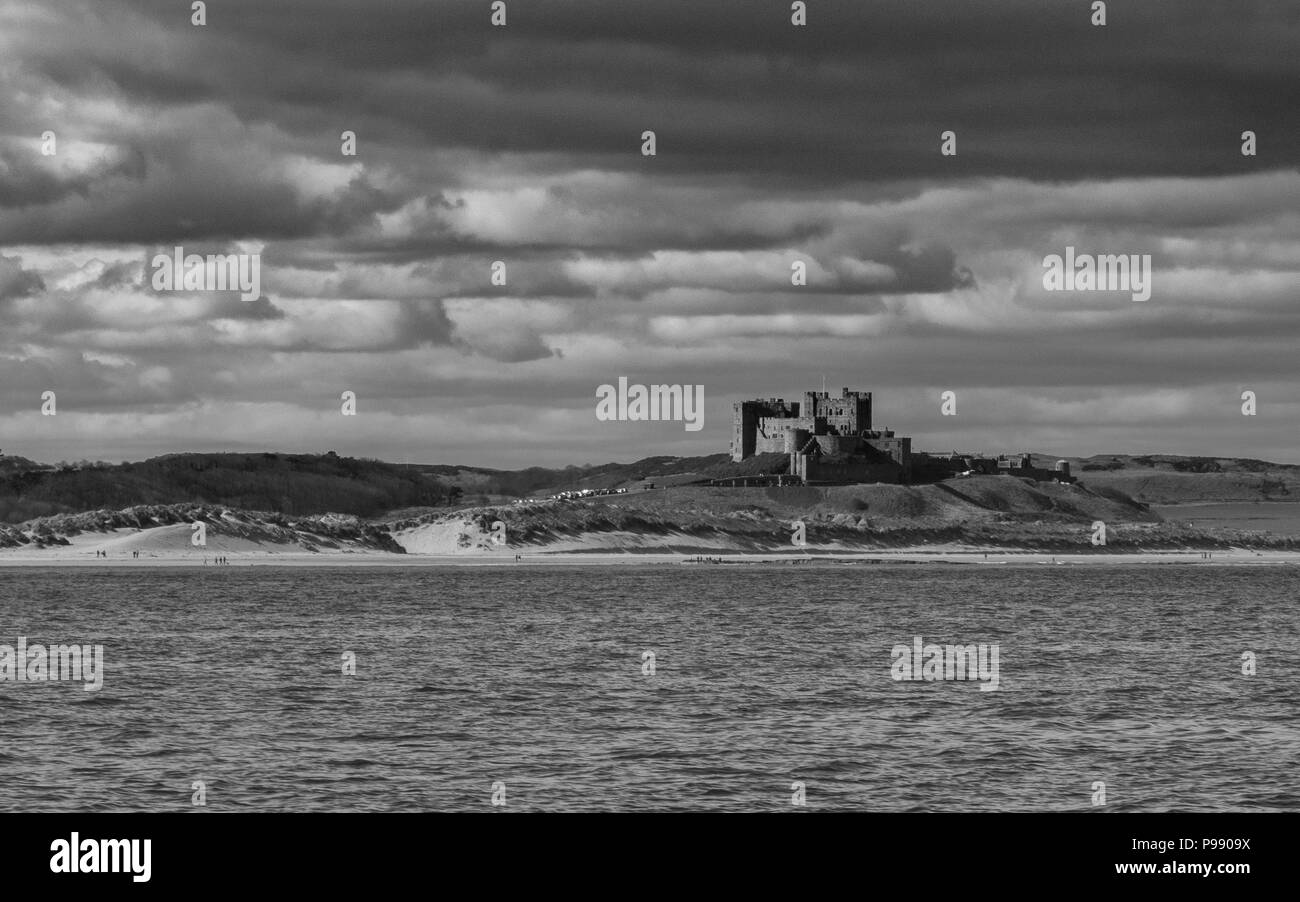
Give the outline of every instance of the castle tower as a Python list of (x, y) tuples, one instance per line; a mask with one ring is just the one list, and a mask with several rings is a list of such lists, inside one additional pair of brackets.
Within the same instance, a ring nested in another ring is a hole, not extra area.
[(731, 446), (731, 458), (733, 462), (739, 462), (754, 455), (755, 451), (757, 423), (761, 404), (757, 401), (743, 401), (733, 403), (733, 434)]

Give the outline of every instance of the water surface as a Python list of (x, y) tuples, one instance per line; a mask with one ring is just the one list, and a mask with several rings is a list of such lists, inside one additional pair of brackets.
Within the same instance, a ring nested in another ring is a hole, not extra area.
[[(805, 784), (809, 810), (1091, 810), (1092, 782), (1107, 784), (1107, 810), (1295, 810), (1300, 807), (1300, 682), (1296, 567), (1094, 566), (729, 566), (354, 568), (0, 569), (0, 642), (91, 642), (105, 645), (105, 687), (94, 694), (73, 683), (0, 684), (0, 810), (191, 810), (192, 782), (205, 781), (208, 811), (358, 811), (489, 810), (493, 783), (506, 784), (506, 810), (791, 810), (791, 783)], [(890, 649), (919, 635), (939, 643), (999, 643), (1001, 689), (981, 692), (975, 683), (893, 681)], [(1245, 650), (1258, 655), (1258, 675), (1240, 673)], [(356, 654), (356, 676), (342, 674), (343, 652)], [(645, 651), (655, 653), (655, 675), (642, 673)]]

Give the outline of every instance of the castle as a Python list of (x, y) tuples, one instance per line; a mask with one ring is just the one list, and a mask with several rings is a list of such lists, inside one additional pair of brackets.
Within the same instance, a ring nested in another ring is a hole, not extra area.
[(851, 482), (908, 482), (911, 477), (911, 438), (896, 436), (892, 430), (872, 430), (872, 393), (851, 391), (846, 386), (837, 397), (826, 391), (804, 393), (801, 403), (775, 398), (736, 402), (733, 406), (734, 413), (731, 458), (735, 463), (760, 454), (780, 453), (790, 455), (788, 474), (806, 483)]
[(993, 458), (977, 455), (912, 453), (911, 438), (898, 436), (890, 430), (872, 428), (872, 393), (842, 388), (838, 397), (826, 392), (804, 392), (800, 402), (774, 398), (735, 402), (730, 459), (738, 463), (762, 454), (788, 455), (788, 466), (773, 464), (772, 475), (735, 476), (715, 480), (715, 484), (742, 485), (771, 483), (834, 484), (877, 482), (907, 483), (939, 481), (956, 476), (985, 475), (1009, 475), (1041, 481), (1074, 482), (1067, 460), (1057, 461), (1054, 470), (1035, 466), (1029, 454), (1003, 455)]

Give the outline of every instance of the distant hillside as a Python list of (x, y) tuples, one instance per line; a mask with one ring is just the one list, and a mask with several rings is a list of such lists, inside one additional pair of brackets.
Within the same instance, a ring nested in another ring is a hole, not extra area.
[(1089, 487), (1112, 488), (1148, 504), (1177, 504), (1195, 502), (1261, 501), (1300, 501), (1300, 465), (1280, 464), (1251, 459), (1198, 457), (1167, 455), (1099, 455), (1089, 458), (1071, 460), (1073, 473)]
[(445, 507), (469, 496), (525, 497), (532, 494), (623, 486), (654, 478), (688, 482), (723, 476), (785, 471), (786, 455), (763, 455), (735, 465), (726, 453), (687, 458), (660, 456), (629, 463), (609, 463), (597, 466), (553, 468), (535, 467), (514, 471), (467, 466), (418, 464), (402, 465), (323, 454), (229, 453), (175, 453), (137, 463), (84, 462), (51, 466), (16, 457), (0, 457), (0, 523), (17, 523), (36, 518), (106, 508), (118, 509), (143, 504), (208, 504), (297, 515), (333, 511), (371, 518), (396, 510)]
[(370, 518), (401, 507), (446, 505), (458, 501), (461, 489), (417, 469), (394, 464), (336, 456), (333, 452), (323, 455), (298, 455), (267, 453), (172, 454), (140, 462), (115, 465), (103, 463), (41, 467), (19, 458), (0, 458), (0, 484), (0, 522), (16, 523), (41, 517), (103, 509), (121, 509), (139, 505), (204, 504), (293, 515), (321, 514), (332, 511)]
[[(508, 500), (572, 490), (638, 487), (649, 480), (659, 486), (701, 483), (717, 477), (785, 472), (789, 458), (782, 454), (764, 454), (736, 464), (725, 454), (690, 457), (654, 456), (630, 463), (507, 470), (451, 465), (401, 465), (334, 455), (255, 453), (185, 453), (120, 465), (103, 463), (48, 466), (17, 457), (0, 456), (0, 523), (16, 523), (41, 517), (103, 509), (122, 509), (138, 505), (205, 504), (299, 516), (335, 512), (372, 519), (395, 513), (408, 518), (458, 505), (482, 506)], [(1246, 459), (1147, 455), (1101, 455), (1089, 458), (1065, 458), (1088, 491), (1151, 505), (1214, 501), (1300, 500), (1300, 466)], [(968, 480), (954, 480), (937, 484), (957, 493), (971, 492)], [(1054, 467), (1055, 456), (1033, 455), (1037, 466)]]
[(40, 464), (19, 456), (7, 456), (0, 453), (0, 475), (7, 474), (15, 474), (24, 472), (54, 469), (46, 465)]
[[(1114, 489), (1145, 503), (1172, 504), (1196, 501), (1300, 500), (1300, 465), (1280, 464), (1251, 459), (1119, 454), (1079, 458), (1062, 458), (1070, 462), (1073, 474), (1090, 487)], [(651, 457), (630, 463), (611, 463), (595, 466), (509, 471), (462, 466), (426, 465), (418, 468), (462, 489), (466, 496), (483, 495), (522, 497), (537, 493), (632, 486), (648, 479), (678, 483), (729, 476), (787, 472), (788, 458), (783, 454), (763, 454), (734, 465), (726, 453), (697, 457)], [(1052, 469), (1059, 456), (1033, 454), (1036, 466)]]
[(516, 471), (449, 465), (416, 465), (416, 469), (438, 477), (448, 484), (461, 488), (466, 495), (477, 494), (525, 497), (533, 493), (620, 487), (657, 477), (687, 476), (702, 480), (726, 476), (786, 472), (788, 457), (783, 454), (760, 455), (738, 464), (732, 462), (728, 453), (695, 457), (655, 456), (628, 463), (610, 463), (592, 466), (556, 468), (535, 467)]

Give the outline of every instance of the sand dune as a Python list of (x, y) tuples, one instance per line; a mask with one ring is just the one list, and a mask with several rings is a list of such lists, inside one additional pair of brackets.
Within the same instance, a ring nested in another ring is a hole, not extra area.
[[(1300, 554), (1300, 538), (1232, 530), (1207, 530), (1166, 522), (1128, 500), (1057, 485), (1046, 489), (1000, 476), (942, 487), (867, 486), (863, 487), (737, 490), (680, 487), (657, 495), (615, 496), (600, 500), (434, 511), (383, 524), (335, 514), (298, 517), (204, 505), (147, 506), (45, 518), (15, 526), (0, 526), (0, 564), (203, 565), (223, 556), (233, 564), (492, 562), (576, 560), (663, 562), (718, 556), (731, 561), (817, 559), (965, 560), (990, 562), (1113, 559), (1201, 562), (1210, 551), (1218, 562), (1288, 561)], [(1096, 548), (1090, 542), (1092, 517), (1107, 517), (1108, 545)], [(791, 540), (796, 518), (806, 526), (806, 544), (797, 547)], [(207, 544), (194, 545), (195, 523), (203, 523)]]

